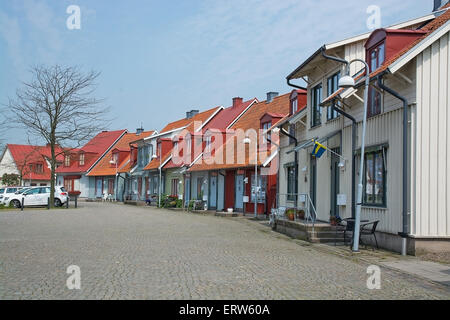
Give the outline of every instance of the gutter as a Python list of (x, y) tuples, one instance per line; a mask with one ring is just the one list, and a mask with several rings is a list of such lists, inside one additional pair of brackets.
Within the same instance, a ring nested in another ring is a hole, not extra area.
[(402, 96), (398, 93), (392, 89), (386, 86), (382, 82), (382, 75), (377, 77), (378, 86), (382, 89), (403, 102), (403, 157), (402, 162), (403, 169), (402, 176), (402, 232), (397, 233), (402, 237), (402, 255), (406, 257), (407, 251), (408, 225), (407, 202), (407, 178), (408, 170), (407, 172), (408, 159), (407, 155), (408, 149), (407, 145), (408, 141), (408, 103), (407, 99)]

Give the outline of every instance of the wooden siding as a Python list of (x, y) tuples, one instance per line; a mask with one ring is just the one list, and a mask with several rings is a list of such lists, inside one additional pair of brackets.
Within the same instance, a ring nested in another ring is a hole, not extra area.
[(450, 37), (448, 33), (417, 57), (417, 105), (412, 116), (413, 133), (412, 138), (412, 192), (411, 209), (412, 213), (411, 232), (414, 236), (423, 237), (450, 236), (450, 190), (449, 186), (450, 176), (450, 131), (447, 125), (450, 121), (449, 101), (450, 69)]

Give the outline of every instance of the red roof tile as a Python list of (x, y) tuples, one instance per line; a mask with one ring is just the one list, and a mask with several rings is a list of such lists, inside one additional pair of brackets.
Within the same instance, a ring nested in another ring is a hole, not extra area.
[(120, 139), (108, 152), (93, 168), (87, 175), (90, 176), (114, 176), (116, 173), (116, 166), (111, 164), (110, 162), (112, 158), (113, 151), (117, 150), (122, 152), (124, 156), (119, 156), (119, 162), (117, 168), (122, 170), (130, 160), (130, 143), (134, 142), (138, 138), (143, 139), (152, 135), (155, 131), (149, 131), (143, 132), (139, 135), (135, 133), (127, 133), (120, 138)]
[[(19, 171), (21, 171), (24, 179), (39, 180), (50, 180), (51, 172), (46, 161), (46, 158), (51, 159), (51, 151), (50, 146), (37, 146), (27, 145), (7, 144), (7, 148), (10, 152)], [(59, 162), (63, 160), (63, 156), (59, 154), (63, 151), (60, 147), (56, 147), (56, 152), (60, 155), (57, 155), (57, 161)], [(42, 164), (42, 172), (36, 172), (36, 164)], [(29, 166), (32, 166), (31, 171)]]
[[(87, 171), (94, 164), (120, 137), (126, 133), (126, 130), (119, 130), (117, 131), (104, 131), (100, 133), (92, 139), (83, 147), (77, 151), (71, 151), (70, 154), (71, 157), (70, 166), (61, 165), (56, 172), (59, 173), (83, 173)], [(85, 161), (84, 165), (79, 166), (79, 154), (85, 153)]]

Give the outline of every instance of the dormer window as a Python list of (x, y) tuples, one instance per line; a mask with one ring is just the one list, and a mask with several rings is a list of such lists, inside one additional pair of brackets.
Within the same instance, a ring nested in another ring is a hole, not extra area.
[[(266, 122), (262, 124), (263, 141), (264, 143), (268, 143), (268, 139), (269, 141), (271, 137), (270, 135), (270, 132), (268, 130), (272, 127), (271, 122)], [(263, 134), (266, 132), (267, 132), (267, 134)]]
[(115, 152), (117, 153), (113, 153), (111, 157), (111, 165), (115, 166), (116, 165), (118, 164), (119, 153)]
[(38, 163), (37, 165), (36, 163), (36, 173), (40, 174), (43, 173), (43, 165), (42, 163)]
[[(338, 90), (338, 84), (340, 77), (340, 71), (327, 79), (327, 95), (330, 96), (335, 92)], [(338, 118), (339, 114), (337, 111), (335, 111), (330, 105), (327, 110), (327, 120), (332, 120)], [(336, 106), (336, 102), (333, 102), (334, 106)]]
[(376, 46), (370, 49), (369, 48), (368, 56), (370, 59), (369, 64), (370, 68), (370, 72), (374, 72), (375, 71), (380, 67), (381, 67), (385, 60), (385, 43), (383, 42)]
[(80, 166), (84, 166), (85, 162), (85, 155), (84, 153), (80, 153), (79, 158), (79, 164)]
[[(370, 72), (373, 72), (380, 68), (384, 62), (386, 57), (385, 50), (385, 42), (383, 41), (368, 49), (367, 56), (368, 61), (370, 68)], [(376, 115), (381, 114), (382, 107), (381, 106), (382, 98), (381, 93), (374, 88), (375, 87), (370, 87), (369, 92), (368, 117), (372, 117)]]
[(64, 165), (67, 167), (71, 166), (70, 165), (70, 155), (65, 155)]
[(210, 136), (206, 136), (205, 139), (205, 153), (211, 153), (212, 137)]
[(291, 95), (290, 98), (290, 115), (291, 115), (295, 114), (298, 110), (298, 96), (297, 92), (294, 91)]

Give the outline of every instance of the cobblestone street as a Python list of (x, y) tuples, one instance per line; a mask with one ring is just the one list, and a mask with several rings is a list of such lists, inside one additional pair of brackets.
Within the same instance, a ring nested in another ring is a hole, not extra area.
[[(7, 299), (450, 299), (450, 291), (444, 287), (382, 268), (382, 290), (367, 290), (367, 264), (318, 251), (307, 245), (301, 245), (282, 235), (275, 233), (260, 224), (243, 219), (229, 219), (148, 208), (133, 207), (116, 204), (82, 203), (79, 209), (51, 210), (0, 211), (0, 299)], [(81, 267), (81, 290), (69, 290), (66, 286), (67, 275), (66, 270), (71, 264)]]

